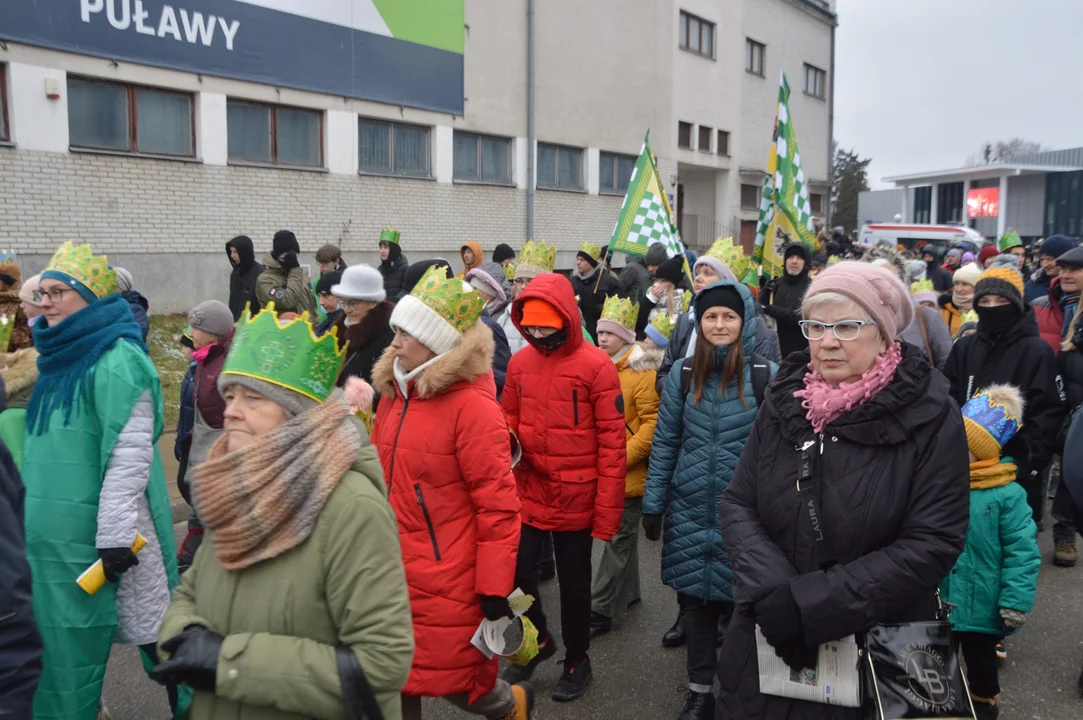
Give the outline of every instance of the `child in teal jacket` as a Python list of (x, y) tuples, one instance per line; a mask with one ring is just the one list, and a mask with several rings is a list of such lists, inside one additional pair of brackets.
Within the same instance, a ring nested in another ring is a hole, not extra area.
[(1036, 538), (1037, 531), (1027, 501), (1025, 490), (1015, 482), (1016, 468), (1010, 457), (1001, 457), (1002, 447), (1015, 435), (1021, 424), (1023, 401), (1019, 389), (1006, 385), (994, 385), (976, 394), (962, 409), (970, 454), (970, 519), (965, 548), (955, 567), (941, 585), (943, 599), (956, 607), (949, 616), (955, 637), (966, 660), (968, 681), (978, 720), (997, 717), (999, 688), (996, 647), (1002, 635), (1019, 630), (1034, 603), (1041, 560)]

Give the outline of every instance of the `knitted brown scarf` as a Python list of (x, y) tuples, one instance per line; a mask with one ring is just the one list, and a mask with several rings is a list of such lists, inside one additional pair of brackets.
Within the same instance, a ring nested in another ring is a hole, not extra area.
[(229, 570), (239, 570), (276, 556), (297, 546), (308, 538), (327, 499), (349, 468), (360, 446), (360, 436), (349, 416), (349, 409), (340, 391), (336, 391), (327, 401), (291, 419), (250, 445), (235, 452), (227, 451), (228, 431), (214, 443), (205, 462), (196, 469), (192, 489), (193, 503), (204, 525), (211, 531), (217, 556), (223, 567)]

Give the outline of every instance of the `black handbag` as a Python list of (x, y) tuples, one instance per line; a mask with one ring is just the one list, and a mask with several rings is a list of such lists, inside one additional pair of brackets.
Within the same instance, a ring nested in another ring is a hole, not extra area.
[(354, 652), (349, 647), (339, 646), (335, 648), (337, 667), (343, 691), (343, 697), (350, 720), (385, 720), (382, 712), (369, 682)]
[[(899, 720), (915, 718), (946, 720), (976, 720), (967, 684), (961, 669), (947, 614), (937, 591), (938, 611), (935, 619), (897, 624), (878, 624), (858, 638), (861, 661), (860, 668), (866, 717), (872, 720)], [(838, 562), (819, 509), (822, 505), (822, 486), (814, 477), (812, 451), (816, 443), (810, 440), (799, 450), (801, 454), (798, 493), (802, 496), (815, 541), (815, 558), (821, 569), (825, 572)]]

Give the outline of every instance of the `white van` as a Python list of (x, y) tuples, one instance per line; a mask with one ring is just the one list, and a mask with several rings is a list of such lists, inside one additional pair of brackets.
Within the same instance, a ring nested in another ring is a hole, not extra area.
[(859, 244), (872, 246), (884, 244), (896, 247), (900, 245), (907, 249), (919, 250), (926, 245), (931, 244), (941, 249), (959, 248), (977, 255), (980, 249), (991, 242), (972, 228), (954, 225), (901, 224), (893, 223), (869, 223), (862, 226), (858, 239)]

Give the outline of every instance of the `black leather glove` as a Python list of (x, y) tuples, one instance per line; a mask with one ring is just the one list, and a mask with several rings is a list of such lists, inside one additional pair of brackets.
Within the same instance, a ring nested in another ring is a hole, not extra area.
[(763, 307), (764, 313), (766, 316), (777, 319), (779, 313), (778, 308), (774, 305), (764, 305)]
[(102, 561), (106, 577), (109, 582), (118, 582), (122, 574), (130, 568), (140, 563), (136, 555), (129, 547), (119, 548), (98, 548), (98, 554)]
[(642, 524), (647, 539), (651, 541), (656, 541), (660, 539), (662, 531), (663, 521), (663, 516), (660, 514), (642, 514), (641, 519)]
[(282, 253), (278, 260), (279, 263), (283, 269), (289, 270), (300, 267), (296, 252), (291, 250)]
[(506, 597), (496, 596), (480, 595), (480, 601), (483, 613), (486, 618), (491, 621), (495, 621), (501, 618), (513, 618), (514, 614)]
[(818, 648), (808, 648), (802, 639), (776, 648), (775, 652), (791, 669), (799, 671), (805, 668), (815, 669), (818, 662)]
[(171, 681), (188, 685), (198, 691), (214, 693), (216, 689), (216, 680), (218, 659), (223, 641), (222, 636), (201, 626), (191, 625), (179, 634), (162, 643), (162, 650), (171, 653), (171, 659), (156, 666), (151, 672), (152, 678), (163, 683)]
[(792, 643), (803, 640), (803, 630), (799, 608), (787, 583), (775, 588), (772, 592), (755, 604), (754, 610), (756, 621), (768, 643), (777, 650)]

